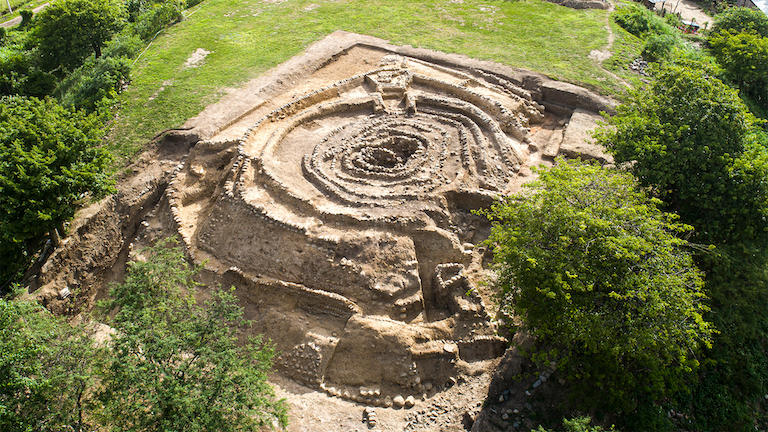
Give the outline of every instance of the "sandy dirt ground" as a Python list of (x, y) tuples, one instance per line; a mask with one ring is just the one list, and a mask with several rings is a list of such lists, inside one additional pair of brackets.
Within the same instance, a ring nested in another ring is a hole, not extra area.
[[(683, 20), (688, 21), (693, 20), (704, 28), (705, 24), (711, 26), (713, 22), (713, 18), (706, 13), (697, 4), (690, 0), (667, 0), (663, 5), (665, 10), (679, 12)], [(662, 6), (656, 6), (659, 8)]]

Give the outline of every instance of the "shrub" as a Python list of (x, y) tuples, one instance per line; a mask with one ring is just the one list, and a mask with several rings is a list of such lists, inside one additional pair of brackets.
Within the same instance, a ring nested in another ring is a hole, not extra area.
[(68, 106), (89, 111), (94, 111), (99, 103), (106, 98), (111, 98), (120, 93), (129, 80), (131, 64), (130, 58), (122, 57), (109, 57), (103, 56), (97, 59), (92, 58), (62, 81), (57, 90), (62, 104)]
[(613, 15), (614, 20), (623, 28), (629, 32), (639, 37), (645, 37), (652, 34), (671, 34), (672, 30), (661, 18), (645, 8), (635, 4), (617, 8)]
[(644, 44), (642, 52), (642, 57), (648, 61), (653, 62), (659, 62), (668, 58), (677, 44), (677, 38), (671, 35), (665, 34), (659, 35), (652, 35), (648, 37)]
[(19, 11), (20, 17), (22, 18), (21, 22), (19, 26), (22, 30), (30, 26), (32, 22), (33, 18), (33, 12), (30, 10), (25, 10), (27, 9)]
[(762, 11), (741, 7), (732, 7), (717, 15), (712, 29), (713, 33), (724, 31), (728, 31), (733, 33), (752, 32), (756, 33), (764, 37), (768, 37), (768, 17)]
[(149, 40), (161, 30), (171, 24), (182, 20), (183, 16), (181, 12), (183, 9), (183, 5), (175, 1), (156, 4), (141, 13), (133, 24), (134, 31), (144, 40)]
[(541, 172), (539, 179), (528, 186), (525, 194), (502, 199), (485, 213), (493, 223), (487, 244), (493, 248), (503, 309), (513, 311), (536, 341), (532, 359), (548, 364), (555, 360), (559, 373), (570, 382), (575, 402), (590, 413), (596, 409), (615, 414), (629, 424), (673, 392), (681, 390), (697, 366), (696, 353), (709, 343), (711, 328), (701, 317), (705, 310), (701, 274), (693, 263), (687, 242), (677, 237), (688, 232), (690, 227), (675, 222), (676, 216), (658, 210), (659, 201), (648, 197), (629, 174), (575, 161), (558, 160), (554, 168)]
[(146, 46), (145, 42), (137, 35), (128, 31), (122, 31), (106, 44), (103, 54), (104, 57), (122, 57), (133, 58), (140, 53), (142, 49)]
[[(605, 429), (600, 426), (591, 426), (592, 419), (588, 417), (578, 417), (571, 419), (563, 419), (563, 427), (562, 432), (615, 432), (615, 428)], [(540, 426), (532, 432), (550, 432)]]

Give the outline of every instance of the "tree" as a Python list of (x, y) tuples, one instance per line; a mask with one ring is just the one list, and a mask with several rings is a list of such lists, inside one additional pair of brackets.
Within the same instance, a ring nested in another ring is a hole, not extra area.
[(72, 70), (81, 64), (84, 59), (91, 54), (98, 58), (105, 43), (124, 26), (126, 17), (125, 4), (119, 0), (60, 0), (53, 2), (36, 17), (33, 34), (39, 46), (41, 63), (48, 72), (61, 68)]
[(713, 33), (724, 31), (729, 31), (733, 33), (750, 32), (756, 33), (764, 37), (768, 37), (768, 17), (762, 11), (749, 8), (739, 7), (732, 7), (719, 14), (715, 18), (715, 23), (712, 29)]
[(615, 116), (608, 120), (608, 126), (597, 132), (595, 139), (612, 153), (617, 163), (622, 164), (639, 179), (641, 185), (651, 188), (654, 195), (664, 201), (668, 209), (679, 214), (684, 222), (696, 227), (698, 238), (705, 242), (730, 243), (746, 238), (763, 238), (766, 234), (766, 219), (768, 215), (768, 186), (759, 170), (754, 171), (745, 153), (756, 134), (756, 121), (734, 90), (704, 71), (679, 64), (669, 64), (655, 69), (652, 82), (645, 88), (631, 91)]
[(669, 201), (667, 208), (679, 212), (682, 221), (697, 226), (699, 240), (717, 245), (713, 252), (696, 254), (696, 262), (707, 274), (705, 291), (711, 300), (712, 311), (705, 317), (720, 331), (714, 336), (713, 347), (703, 359), (699, 378), (689, 395), (675, 398), (678, 409), (687, 413), (687, 423), (680, 427), (686, 430), (754, 430), (768, 427), (764, 396), (768, 391), (768, 318), (768, 252), (765, 247), (768, 229), (768, 136), (757, 128), (755, 122), (734, 91), (704, 71), (678, 65), (657, 70), (648, 88), (634, 92), (608, 123), (615, 129), (605, 128), (597, 134), (598, 140), (614, 153), (615, 159), (640, 178), (640, 182), (657, 196)]
[(100, 355), (100, 351), (81, 327), (72, 327), (56, 318), (38, 304), (30, 301), (0, 299), (0, 430), (8, 432), (25, 432), (29, 431), (56, 432), (63, 430), (89, 430), (85, 415), (91, 408), (89, 390), (93, 383), (95, 359)]
[(131, 263), (124, 283), (113, 287), (107, 309), (117, 311), (112, 321), (117, 333), (110, 344), (114, 353), (106, 366), (100, 398), (104, 402), (105, 422), (116, 431), (232, 431), (259, 430), (261, 426), (284, 425), (286, 420), (284, 402), (275, 400), (273, 391), (266, 380), (274, 350), (257, 339), (249, 339), (243, 346), (238, 343), (239, 328), (247, 324), (234, 296), (228, 291), (214, 290), (203, 306), (198, 305), (191, 293), (196, 285), (193, 279), (198, 270), (186, 265), (182, 251), (166, 239), (147, 251), (147, 260)]
[(0, 275), (4, 280), (25, 266), (39, 246), (40, 239), (56, 229), (73, 216), (78, 204), (86, 196), (99, 197), (111, 191), (112, 181), (109, 171), (110, 158), (106, 150), (99, 147), (102, 135), (99, 118), (63, 108), (53, 100), (19, 97), (0, 97), (0, 191)]
[(707, 310), (700, 272), (693, 263), (688, 243), (677, 236), (690, 232), (691, 227), (676, 222), (676, 216), (659, 210), (659, 201), (648, 197), (629, 174), (601, 168), (595, 165), (558, 159), (555, 167), (546, 171), (519, 196), (508, 197), (496, 203), (485, 213), (492, 222), (492, 230), (487, 243), (493, 250), (502, 309), (519, 318), (523, 327), (537, 341), (531, 357), (543, 363), (556, 362), (558, 373), (569, 381), (582, 409), (614, 414), (627, 423), (674, 392), (680, 390), (698, 364), (697, 353), (710, 342), (711, 327), (701, 316)]
[(763, 37), (755, 33), (735, 33), (731, 31), (720, 31), (712, 34), (709, 38), (709, 43), (715, 56), (726, 72), (728, 79), (734, 83), (738, 88), (742, 89), (759, 104), (765, 106), (768, 102), (768, 37)]

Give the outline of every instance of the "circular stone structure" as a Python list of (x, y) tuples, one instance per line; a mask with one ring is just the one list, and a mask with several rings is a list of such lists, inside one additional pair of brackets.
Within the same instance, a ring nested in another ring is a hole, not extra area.
[[(76, 231), (99, 233), (68, 242), (45, 266), (39, 281), (47, 293), (61, 286), (76, 286), (79, 292), (97, 296), (77, 275), (103, 275), (105, 285), (120, 274), (129, 251), (176, 233), (182, 240), (189, 258), (203, 269), (201, 277), (206, 285), (234, 286), (254, 334), (264, 334), (277, 348), (276, 366), (282, 375), (335, 396), (371, 405), (391, 406), (394, 400), (428, 397), (457, 382), (456, 377), (486, 371), (505, 350), (506, 340), (499, 336), (485, 303), (491, 296), (478, 282), (487, 276), (488, 251), (481, 245), (489, 231), (488, 222), (473, 211), (489, 206), (497, 197), (515, 192), (530, 176), (529, 166), (549, 161), (558, 154), (604, 157), (583, 142), (603, 101), (584, 89), (496, 65), (435, 52), (390, 45), (379, 39), (339, 32), (327, 38), (191, 119), (187, 131), (164, 138), (158, 148), (183, 157), (168, 178), (158, 170), (143, 170), (120, 186), (126, 191), (92, 210), (90, 218), (78, 223)], [(87, 249), (100, 258), (74, 262)]]

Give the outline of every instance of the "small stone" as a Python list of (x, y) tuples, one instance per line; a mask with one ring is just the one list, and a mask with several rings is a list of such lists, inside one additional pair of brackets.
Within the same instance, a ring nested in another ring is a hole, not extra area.
[(424, 384), (424, 388), (426, 391), (430, 391), (431, 390), (433, 386), (431, 382), (425, 382)]
[(457, 350), (457, 346), (454, 344), (450, 343), (446, 343), (443, 348), (446, 353), (455, 353)]
[(405, 399), (400, 395), (398, 395), (394, 397), (392, 401), (393, 405), (395, 408), (399, 408), (403, 407), (405, 403)]
[(66, 286), (61, 290), (59, 292), (59, 298), (63, 300), (64, 299), (68, 298), (71, 294), (71, 292), (68, 286)]
[(542, 384), (542, 381), (539, 379), (537, 379), (533, 384), (532, 386), (534, 389), (538, 387)]
[(405, 400), (405, 406), (406, 408), (410, 408), (414, 406), (415, 404), (415, 398), (412, 396), (408, 396)]
[(388, 396), (386, 396), (383, 401), (383, 405), (385, 408), (389, 408), (392, 407), (393, 403), (392, 398)]
[(507, 420), (509, 419), (509, 415), (507, 413), (503, 413), (501, 417), (502, 417), (502, 419), (506, 421)]

